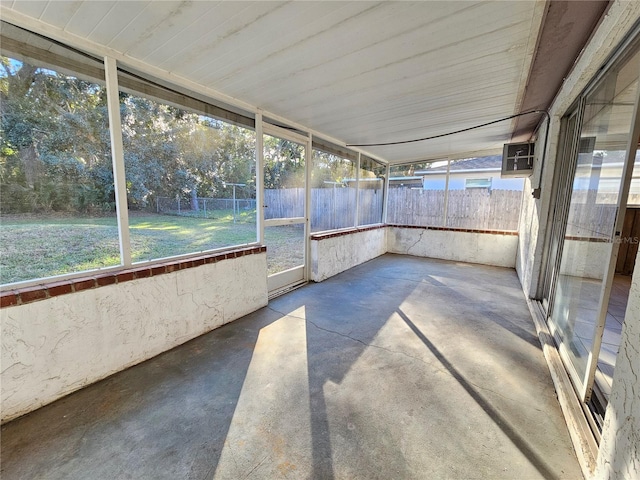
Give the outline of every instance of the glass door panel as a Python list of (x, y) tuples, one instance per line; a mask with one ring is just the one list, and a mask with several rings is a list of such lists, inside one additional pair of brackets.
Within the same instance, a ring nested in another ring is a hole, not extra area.
[[(554, 297), (555, 288), (560, 264), (560, 254), (566, 229), (566, 222), (569, 204), (571, 185), (574, 175), (578, 129), (581, 107), (579, 106), (569, 117), (565, 124), (562, 155), (557, 163), (555, 176), (558, 180), (554, 188), (553, 196), (556, 200), (553, 209), (553, 221), (551, 225), (551, 232), (548, 246), (547, 263), (543, 288), (542, 305), (548, 315), (551, 311), (551, 301)], [(565, 168), (568, 164), (573, 168)]]
[(569, 372), (579, 392), (586, 393), (593, 357), (597, 358), (606, 312), (608, 301), (609, 266), (616, 240), (615, 230), (617, 215), (621, 203), (620, 192), (622, 183), (625, 179), (625, 163), (634, 117), (634, 107), (637, 96), (640, 56), (636, 54), (618, 68), (612, 68), (593, 91), (586, 96), (580, 139), (580, 151), (572, 184), (567, 224), (555, 292), (555, 296), (549, 323)]
[(632, 206), (638, 204), (640, 199), (640, 152), (636, 152), (633, 173), (629, 193), (627, 197), (627, 209), (625, 213), (621, 234), (616, 240), (618, 247), (617, 261), (606, 310), (606, 317), (595, 371), (594, 386), (594, 392), (604, 412), (610, 396), (618, 351), (620, 346), (622, 327), (624, 322), (631, 283), (631, 279), (634, 271), (640, 235), (640, 210)]
[[(267, 247), (268, 287), (271, 292), (305, 280), (306, 248), (306, 152), (305, 137), (300, 137), (300, 141), (294, 141), (298, 136), (284, 132), (280, 135), (263, 134), (264, 162), (264, 193), (263, 200), (264, 222), (264, 242)], [(279, 130), (275, 127), (265, 127), (265, 130)]]

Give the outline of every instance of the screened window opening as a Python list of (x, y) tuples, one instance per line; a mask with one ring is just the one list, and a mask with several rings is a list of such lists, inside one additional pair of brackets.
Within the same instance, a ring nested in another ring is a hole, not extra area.
[(384, 188), (386, 172), (386, 166), (376, 161), (365, 156), (361, 156), (359, 173), (358, 190), (358, 225), (366, 225), (380, 223), (382, 222), (384, 195)]
[[(119, 240), (115, 210), (114, 187), (104, 79), (101, 63), (87, 58), (75, 59), (78, 55), (71, 52), (64, 57), (66, 69), (55, 66), (60, 55), (43, 52), (39, 59), (23, 57), (16, 48), (16, 56), (0, 56), (0, 204), (1, 222), (0, 233), (1, 283), (5, 284), (120, 265)], [(69, 66), (76, 61), (83, 74), (71, 70)], [(3, 48), (9, 48), (13, 44), (8, 39)], [(37, 48), (31, 47), (32, 56), (37, 56)]]
[[(256, 242), (256, 186), (255, 133), (252, 129), (226, 122), (197, 110), (182, 108), (174, 103), (144, 96), (126, 89), (120, 93), (121, 113), (132, 260), (136, 262), (205, 251)], [(127, 84), (128, 78), (124, 76), (123, 83)]]
[(518, 230), (524, 183), (524, 178), (500, 177), (502, 161), (502, 156), (487, 156), (455, 160), (451, 161), (449, 167), (449, 175), (446, 217), (446, 226), (456, 228), (500, 230)]
[(391, 166), (390, 173), (387, 212), (387, 222), (391, 224), (425, 226), (442, 226), (444, 217), (447, 165), (447, 160)]
[(453, 160), (439, 160), (403, 165), (392, 166), (390, 170), (389, 193), (387, 208), (387, 223), (405, 225), (431, 226), (487, 230), (517, 230), (520, 216), (524, 178), (500, 178), (502, 156), (488, 156)]
[(315, 149), (313, 149), (313, 168), (311, 174), (311, 232), (351, 227), (355, 226), (356, 200), (357, 188), (356, 165), (353, 160), (344, 158), (334, 154)]

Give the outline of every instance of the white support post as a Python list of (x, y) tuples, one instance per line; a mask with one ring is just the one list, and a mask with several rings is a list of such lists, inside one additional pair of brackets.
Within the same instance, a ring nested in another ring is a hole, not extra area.
[(382, 223), (385, 224), (387, 223), (387, 210), (389, 194), (390, 172), (390, 165), (391, 164), (387, 163), (386, 168), (384, 185), (382, 195), (383, 193), (383, 206)]
[(357, 227), (359, 223), (359, 211), (360, 205), (359, 207), (360, 188), (359, 184), (360, 180), (361, 155), (358, 151), (357, 155), (356, 166), (356, 181), (355, 185), (356, 189), (355, 214), (354, 223), (354, 227)]
[(311, 208), (311, 175), (313, 163), (313, 149), (312, 134), (309, 132), (306, 144), (305, 153), (305, 220), (305, 228), (304, 247), (305, 251), (304, 266), (305, 271), (304, 276), (304, 280), (306, 281), (310, 279), (310, 265), (311, 261), (310, 246), (311, 224), (310, 226)]
[(443, 226), (446, 227), (448, 222), (448, 210), (449, 190), (450, 168), (451, 159), (447, 159), (447, 168), (445, 182), (445, 194), (444, 198), (443, 221)]
[(128, 210), (124, 159), (120, 111), (119, 92), (116, 60), (108, 56), (104, 58), (107, 99), (113, 171), (117, 219), (118, 225), (120, 248), (121, 264), (126, 267), (132, 265)]
[(264, 244), (265, 239), (264, 234), (264, 158), (263, 135), (263, 127), (262, 114), (259, 110), (255, 117), (256, 151), (256, 215), (257, 239), (260, 244)]

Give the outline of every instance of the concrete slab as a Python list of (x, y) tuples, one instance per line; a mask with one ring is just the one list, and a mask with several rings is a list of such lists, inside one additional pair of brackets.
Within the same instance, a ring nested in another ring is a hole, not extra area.
[(168, 479), (314, 478), (319, 479), (491, 479), (582, 478), (529, 313), (514, 270), (388, 254), (318, 284), (312, 284), (271, 301), (269, 306), (142, 364), (118, 374), (2, 427), (2, 478), (85, 479), (141, 478)]

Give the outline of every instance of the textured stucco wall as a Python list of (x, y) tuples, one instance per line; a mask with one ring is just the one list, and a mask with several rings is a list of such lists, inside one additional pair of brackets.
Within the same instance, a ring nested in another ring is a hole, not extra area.
[[(515, 268), (526, 295), (532, 298), (535, 297), (538, 279), (540, 273), (541, 255), (540, 246), (543, 242), (539, 237), (545, 233), (540, 231), (541, 215), (540, 211), (541, 207), (541, 200), (534, 199), (530, 192), (532, 191), (533, 185), (537, 185), (535, 178), (527, 178), (525, 182), (524, 191), (518, 235), (518, 245)], [(540, 174), (541, 162), (536, 162), (534, 176)], [(547, 177), (548, 171), (544, 171), (543, 179)], [(544, 164), (550, 163), (547, 159)]]
[(119, 284), (111, 285), (3, 309), (0, 315), (2, 340), (1, 362), (2, 366), (1, 382), (2, 420), (6, 421), (35, 409), (80, 388), (149, 358), (262, 307), (267, 304), (266, 269), (266, 254), (260, 253)]
[(488, 234), (453, 231), (433, 230), (388, 226), (387, 249), (389, 253), (407, 254), (425, 257), (514, 268), (515, 264), (518, 237), (514, 235)]
[(597, 462), (596, 472), (594, 478), (616, 480), (640, 479), (640, 252), (638, 253), (625, 319), (622, 331), (620, 348), (616, 361), (611, 396), (606, 412)]
[(319, 240), (311, 240), (311, 281), (319, 282), (346, 270), (386, 253), (386, 228), (378, 228), (373, 230), (367, 230)]

